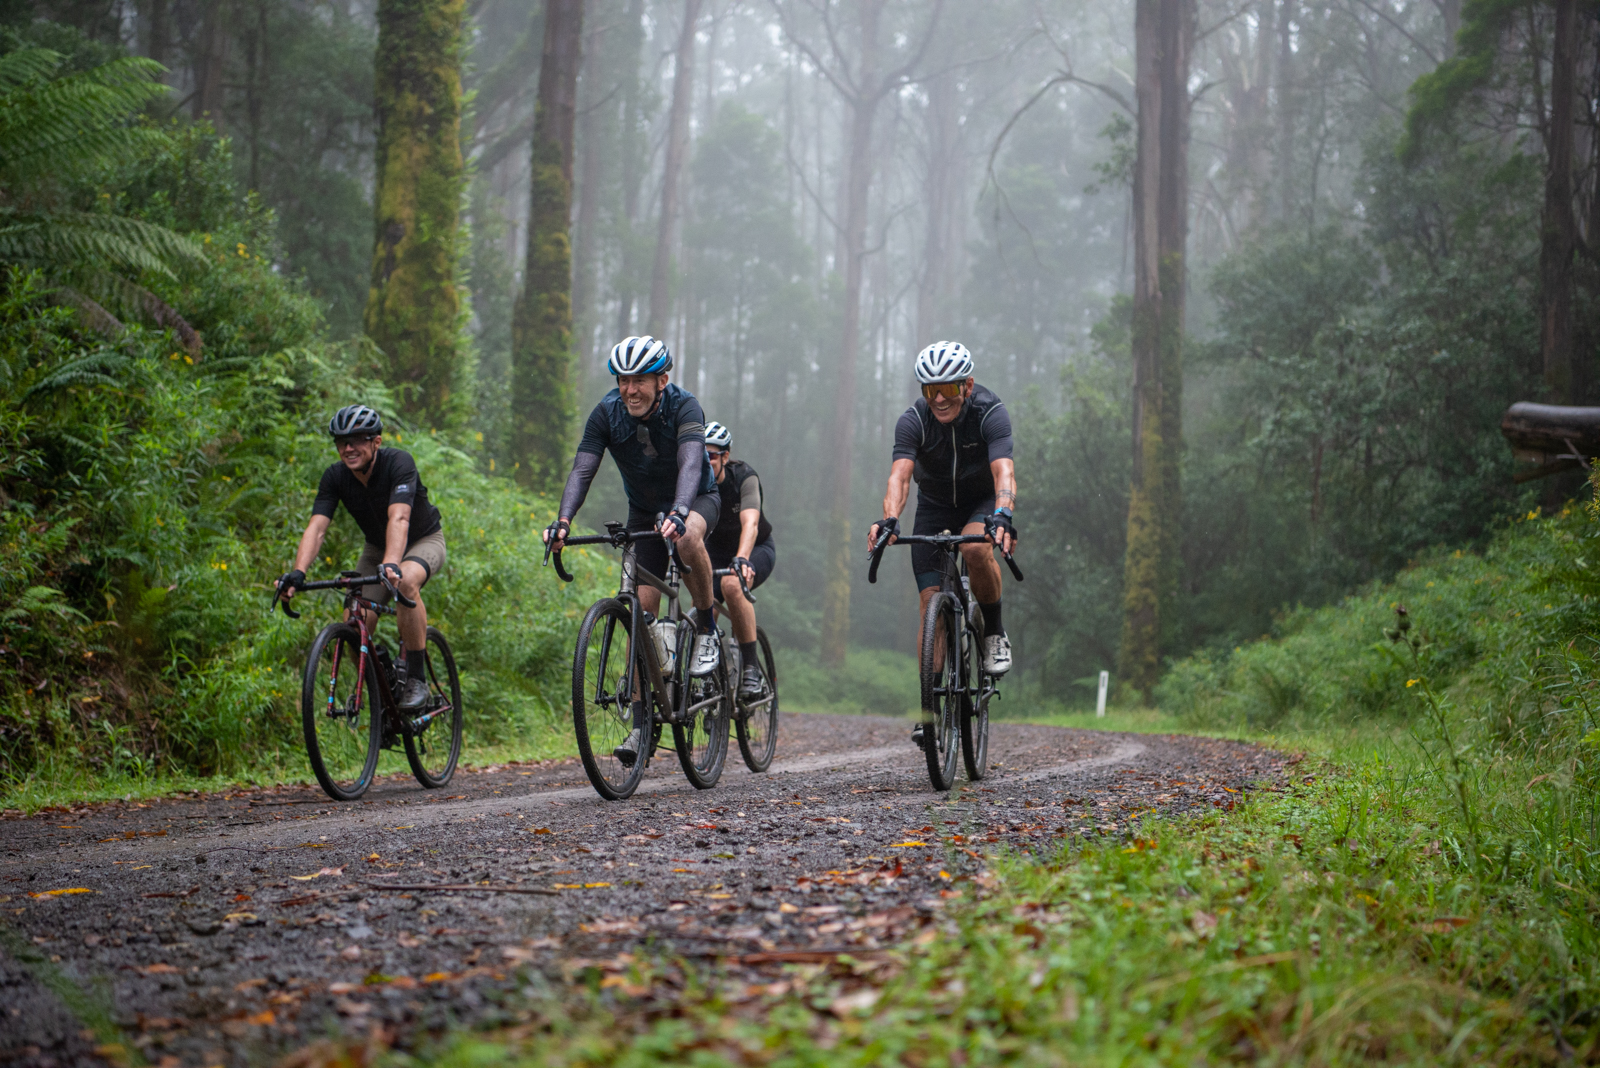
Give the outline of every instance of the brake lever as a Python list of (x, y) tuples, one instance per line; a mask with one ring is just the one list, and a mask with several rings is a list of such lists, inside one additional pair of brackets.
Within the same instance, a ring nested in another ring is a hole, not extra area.
[(401, 605), (408, 608), (413, 608), (417, 607), (417, 602), (408, 598), (400, 592), (396, 584), (391, 581), (385, 568), (381, 565), (378, 570), (378, 576), (382, 584)]

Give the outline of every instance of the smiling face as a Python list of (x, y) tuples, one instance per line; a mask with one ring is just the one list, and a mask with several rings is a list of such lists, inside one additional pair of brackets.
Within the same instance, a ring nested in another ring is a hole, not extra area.
[(370, 468), (381, 445), (381, 435), (367, 436), (359, 436), (335, 438), (335, 447), (342, 461), (348, 469), (357, 474), (363, 473)]
[(636, 418), (643, 418), (650, 412), (657, 398), (668, 382), (669, 377), (668, 373), (648, 375), (617, 375), (617, 385), (622, 399), (629, 414)]
[(725, 466), (730, 456), (730, 451), (717, 446), (708, 446), (706, 450), (707, 456), (717, 481), (722, 482)]
[(940, 424), (949, 424), (959, 416), (965, 401), (971, 395), (974, 385), (974, 378), (968, 377), (963, 382), (949, 383), (940, 383), (924, 387), (923, 394), (934, 417)]

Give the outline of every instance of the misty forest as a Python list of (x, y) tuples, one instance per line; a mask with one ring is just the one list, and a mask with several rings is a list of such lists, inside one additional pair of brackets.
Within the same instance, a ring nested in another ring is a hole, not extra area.
[[(1229, 734), (1302, 754), (1307, 792), (1239, 817), (1236, 857), (1267, 841), (1272, 865), (1345, 865), (1370, 956), (1419, 979), (1417, 1016), (1370, 996), (1330, 1031), (1250, 1040), (1286, 1063), (1597, 1057), (1596, 786), (1600, 515), (1585, 473), (1600, 439), (1530, 468), (1501, 432), (1511, 404), (1600, 405), (1600, 7), (1582, 0), (0, 0), (0, 803), (20, 811), (86, 798), (306, 779), (298, 675), (313, 629), (268, 611), (272, 579), (288, 569), (330, 450), (329, 414), (358, 401), (383, 413), (386, 443), (411, 451), (442, 515), (451, 563), (428, 589), (428, 611), (461, 660), (472, 762), (570, 757), (572, 639), (585, 606), (616, 588), (612, 553), (570, 552), (571, 587), (540, 564), (584, 419), (613, 384), (605, 359), (623, 337), (650, 333), (671, 345), (673, 372), (759, 474), (779, 559), (757, 608), (782, 664), (785, 709), (901, 716), (917, 710), (917, 590), (904, 552), (867, 583), (867, 527), (880, 517), (897, 419), (919, 395), (912, 360), (930, 342), (961, 341), (1014, 425), (1019, 583), (1006, 579), (1003, 608), (1016, 662), (995, 718)], [(574, 527), (582, 533), (626, 516), (622, 484), (609, 458)], [(354, 566), (362, 534), (337, 519), (311, 578)], [(1233, 952), (1241, 960), (1284, 949), (1282, 930)], [(1109, 672), (1111, 717), (1092, 717), (1100, 673)], [(1448, 882), (1455, 904), (1416, 905)]]

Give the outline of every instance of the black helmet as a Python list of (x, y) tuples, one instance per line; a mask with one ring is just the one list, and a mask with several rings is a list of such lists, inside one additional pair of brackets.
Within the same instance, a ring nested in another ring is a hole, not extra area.
[(357, 404), (341, 408), (333, 415), (328, 427), (329, 434), (334, 437), (340, 437), (381, 434), (383, 429), (381, 418), (377, 411), (365, 405)]

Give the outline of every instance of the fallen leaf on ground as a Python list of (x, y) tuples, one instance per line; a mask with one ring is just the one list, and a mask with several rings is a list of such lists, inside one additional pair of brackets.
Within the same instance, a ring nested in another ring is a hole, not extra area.
[(63, 888), (37, 892), (28, 892), (28, 897), (33, 899), (55, 897), (59, 896), (90, 893), (95, 892), (88, 888), (75, 887), (73, 888)]
[(829, 1007), (831, 1012), (836, 1016), (842, 1018), (855, 1013), (869, 1011), (882, 995), (879, 990), (870, 987), (866, 987), (852, 993), (835, 998)]
[(310, 881), (325, 875), (329, 875), (336, 876), (342, 874), (344, 870), (344, 865), (337, 868), (331, 868), (325, 867), (314, 873), (302, 876), (290, 876), (289, 878), (298, 881)]
[(145, 975), (170, 974), (178, 973), (180, 969), (168, 963), (157, 963), (135, 969)]
[(918, 840), (908, 840), (906, 841), (890, 844), (887, 848), (899, 848), (925, 846), (926, 842)]

